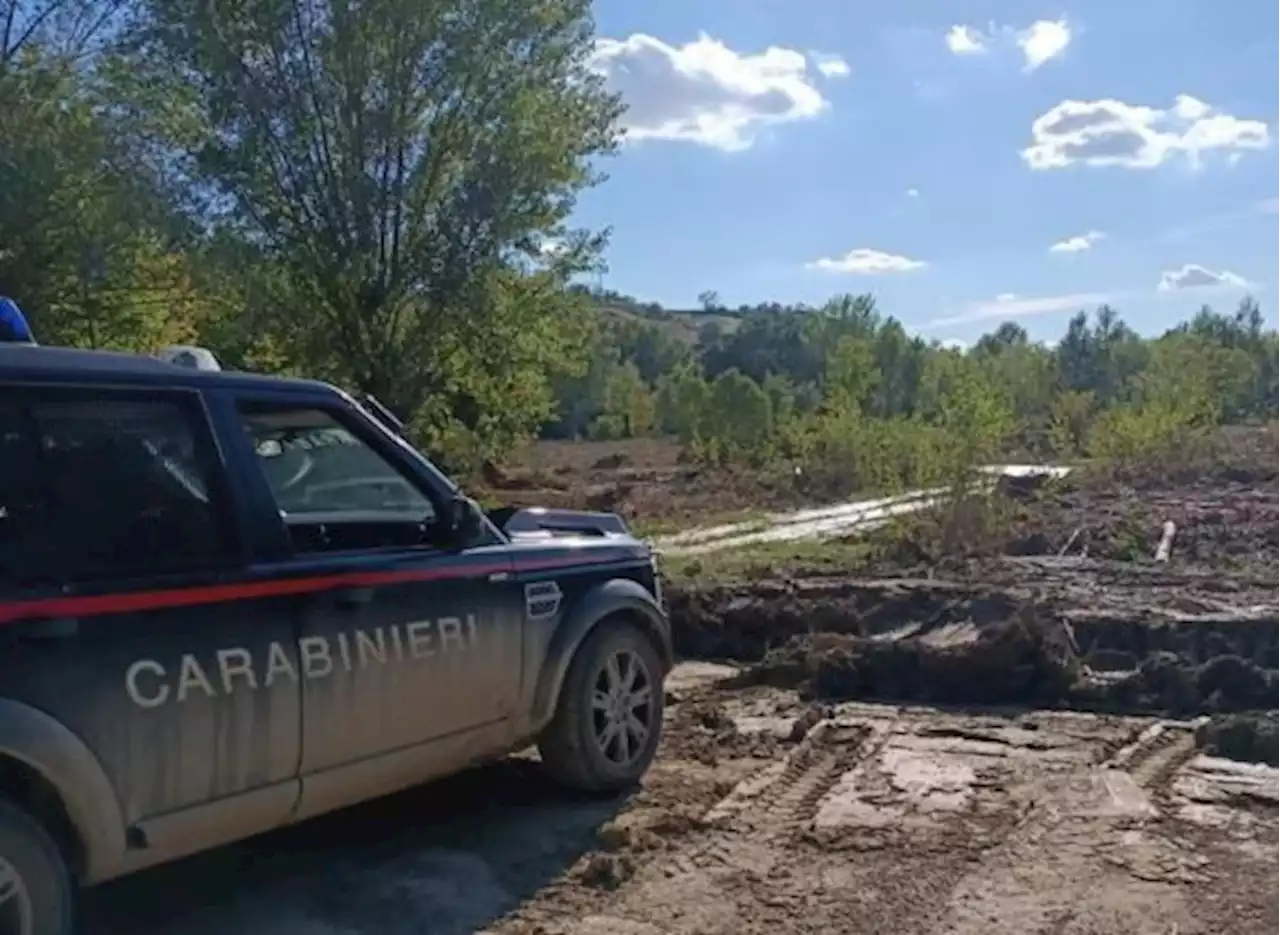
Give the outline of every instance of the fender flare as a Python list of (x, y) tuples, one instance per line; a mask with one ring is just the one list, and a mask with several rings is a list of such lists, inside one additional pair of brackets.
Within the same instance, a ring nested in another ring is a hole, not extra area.
[(675, 661), (669, 621), (652, 593), (632, 579), (613, 579), (594, 586), (578, 599), (551, 639), (535, 691), (531, 720), (536, 730), (541, 728), (553, 718), (559, 694), (571, 662), (581, 644), (600, 622), (610, 617), (622, 614), (637, 620), (654, 640), (665, 670), (669, 670)]
[(96, 757), (82, 740), (63, 724), (44, 712), (25, 704), (0, 697), (0, 755), (18, 760), (38, 774), (56, 791), (83, 846), (84, 862), (82, 882), (93, 883), (113, 876), (122, 862), (126, 847), (125, 825), (119, 803), (109, 779)]

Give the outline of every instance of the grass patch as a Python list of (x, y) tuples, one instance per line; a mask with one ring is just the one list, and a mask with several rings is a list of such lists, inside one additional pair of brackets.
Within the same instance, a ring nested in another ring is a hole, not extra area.
[(661, 558), (663, 577), (673, 586), (702, 586), (746, 582), (770, 578), (840, 576), (849, 574), (866, 565), (873, 552), (867, 543), (853, 539), (831, 539), (760, 543), (734, 548), (728, 548), (696, 555), (675, 555)]

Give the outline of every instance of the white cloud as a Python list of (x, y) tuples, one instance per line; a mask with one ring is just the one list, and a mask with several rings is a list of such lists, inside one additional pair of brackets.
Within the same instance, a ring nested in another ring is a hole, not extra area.
[(1164, 292), (1220, 286), (1246, 288), (1250, 285), (1243, 277), (1226, 270), (1215, 272), (1197, 264), (1186, 264), (1180, 270), (1163, 272), (1157, 290)]
[(1105, 238), (1104, 232), (1092, 230), (1083, 234), (1070, 237), (1052, 244), (1048, 250), (1052, 253), (1075, 253), (1088, 250), (1095, 244)]
[(830, 78), (840, 78), (849, 77), (852, 73), (851, 67), (843, 57), (834, 54), (811, 51), (810, 56), (817, 70), (824, 76)]
[(689, 43), (675, 47), (651, 36), (637, 33), (622, 40), (604, 38), (597, 40), (590, 67), (606, 77), (609, 89), (621, 93), (628, 108), (621, 121), (628, 141), (655, 140), (687, 141), (728, 151), (747, 150), (764, 127), (812, 118), (824, 111), (829, 104), (811, 81), (807, 56), (791, 48), (771, 47), (758, 54), (742, 54), (705, 34)]
[(1026, 70), (1033, 70), (1062, 54), (1070, 43), (1072, 36), (1072, 31), (1066, 19), (1037, 21), (1017, 34), (1016, 43), (1024, 54)]
[(1153, 168), (1182, 153), (1194, 167), (1199, 165), (1203, 154), (1212, 150), (1236, 151), (1265, 149), (1270, 143), (1268, 124), (1214, 112), (1210, 106), (1188, 95), (1178, 95), (1172, 107), (1164, 110), (1107, 99), (1091, 101), (1064, 100), (1032, 122), (1033, 143), (1020, 154), (1031, 168), (1039, 170), (1063, 168), (1078, 164), (1090, 166), (1120, 166), (1128, 168)]
[(928, 330), (948, 326), (997, 319), (1010, 319), (1094, 307), (1112, 301), (1118, 294), (1098, 292), (1032, 297), (1025, 297), (1010, 293), (999, 294), (994, 299), (970, 303), (957, 313), (926, 322), (921, 330)]
[(953, 54), (960, 55), (973, 55), (986, 53), (987, 49), (989, 38), (979, 30), (965, 25), (953, 25), (946, 35), (946, 45)]
[(965, 56), (983, 55), (995, 48), (1011, 50), (1015, 47), (1021, 51), (1027, 71), (1034, 70), (1063, 53), (1072, 40), (1072, 29), (1066, 19), (1053, 20), (1040, 20), (1021, 30), (1011, 26), (989, 23), (985, 29), (967, 25), (953, 25), (944, 37), (947, 47), (954, 55)]
[(834, 273), (871, 275), (914, 271), (926, 266), (926, 262), (867, 248), (857, 248), (840, 257), (824, 257), (806, 264), (806, 268)]
[(914, 198), (918, 198), (920, 193), (918, 189), (914, 188), (908, 188), (905, 193), (907, 197)]

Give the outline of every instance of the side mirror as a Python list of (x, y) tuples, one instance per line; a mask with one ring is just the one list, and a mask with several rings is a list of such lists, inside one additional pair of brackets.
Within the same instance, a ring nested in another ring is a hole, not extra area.
[(445, 535), (451, 544), (464, 544), (472, 541), (481, 533), (483, 526), (483, 514), (478, 504), (464, 495), (458, 494), (450, 500), (442, 524)]

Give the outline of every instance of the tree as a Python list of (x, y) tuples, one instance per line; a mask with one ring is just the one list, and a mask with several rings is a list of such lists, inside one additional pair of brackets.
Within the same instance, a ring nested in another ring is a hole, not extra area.
[(705, 430), (708, 420), (710, 401), (710, 387), (693, 366), (684, 365), (659, 380), (657, 396), (657, 408), (660, 425), (664, 431), (674, 434), (685, 444), (692, 442)]
[(605, 382), (602, 410), (593, 424), (592, 433), (595, 438), (611, 439), (635, 437), (647, 434), (652, 430), (654, 419), (654, 405), (652, 397), (634, 364), (626, 363), (612, 368)]
[(706, 430), (709, 437), (715, 439), (724, 451), (749, 452), (771, 433), (772, 425), (769, 397), (759, 385), (749, 377), (735, 370), (729, 370), (719, 376), (712, 384), (709, 405), (710, 410)]
[(93, 49), (96, 32), (74, 15), (103, 17), (116, 9), (109, 4), (51, 2), (41, 9), (12, 0), (0, 6), (0, 108), (5, 126), (0, 138), (0, 293), (16, 297), (27, 311), (38, 340), (48, 343), (131, 350), (153, 350), (156, 344), (190, 337), (193, 321), (177, 321), (178, 312), (190, 302), (190, 266), (173, 244), (177, 231), (163, 196), (150, 177), (131, 162), (127, 148), (105, 114), (96, 72), (85, 67), (80, 57)]
[(851, 333), (840, 336), (827, 359), (824, 380), (828, 400), (834, 406), (856, 413), (864, 411), (871, 395), (880, 382), (881, 375), (875, 366), (874, 347), (867, 338)]
[[(509, 382), (491, 358), (513, 335), (504, 317), (516, 303), (522, 332), (532, 328), (540, 338), (562, 310), (566, 277), (592, 263), (603, 237), (564, 227), (578, 192), (598, 180), (589, 161), (612, 151), (619, 105), (587, 65), (594, 45), (588, 0), (285, 0), (251, 5), (187, 0), (152, 0), (139, 68), (148, 61), (154, 78), (191, 94), (204, 134), (169, 142), (185, 152), (193, 179), (218, 194), (216, 223), (258, 247), (283, 273), (276, 334), (308, 368), (376, 394), (401, 415), (417, 416), (429, 401), (494, 398)], [(550, 234), (562, 243), (545, 273), (560, 287), (523, 289), (515, 276), (547, 260), (540, 246)], [(484, 432), (488, 414), (479, 409), (457, 416), (468, 430)], [(437, 428), (444, 408), (433, 404), (421, 418)], [(543, 410), (542, 393), (530, 394), (534, 412)]]
[(34, 56), (71, 65), (83, 64), (119, 38), (130, 11), (130, 5), (124, 0), (0, 0), (0, 81), (15, 67), (29, 66)]

